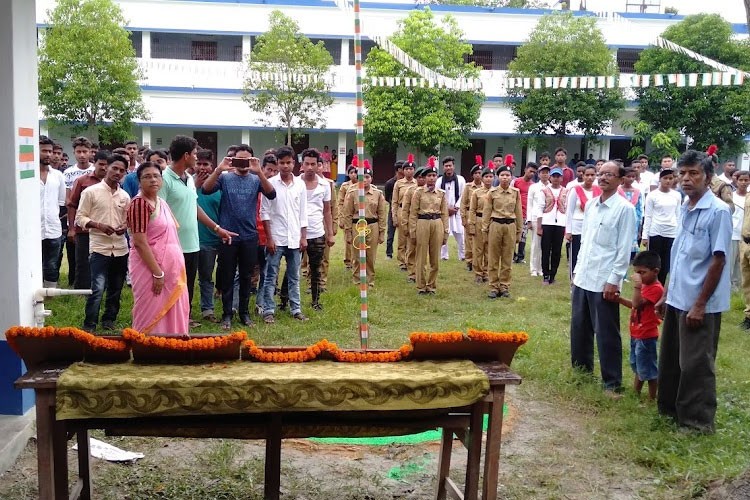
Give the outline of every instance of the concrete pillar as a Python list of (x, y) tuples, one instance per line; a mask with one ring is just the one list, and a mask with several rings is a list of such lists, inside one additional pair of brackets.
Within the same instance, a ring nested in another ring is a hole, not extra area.
[(141, 145), (150, 148), (152, 143), (151, 134), (151, 127), (149, 126), (145, 126), (145, 125), (141, 127), (142, 138), (141, 136)]
[[(241, 128), (241, 143), (250, 145), (250, 129), (243, 128), (242, 130)], [(263, 152), (255, 152), (259, 154)]]
[(141, 59), (151, 59), (151, 31), (142, 31), (141, 35), (142, 39), (142, 54)]
[(599, 153), (597, 157), (596, 152), (595, 155), (596, 159), (603, 159), (608, 160), (610, 156), (610, 139), (602, 139), (598, 145), (598, 149)]
[(341, 41), (341, 55), (340, 66), (348, 66), (350, 63), (349, 53), (349, 49), (350, 43), (354, 43), (347, 38), (343, 38)]
[(346, 132), (339, 132), (338, 135), (337, 158), (338, 158), (337, 169), (338, 170), (337, 174), (336, 181), (339, 185), (347, 180), (347, 176), (346, 173), (348, 165), (346, 164), (347, 146), (346, 136), (347, 136)]
[(25, 370), (24, 364), (8, 346), (4, 333), (12, 325), (34, 325), (32, 293), (42, 285), (41, 261), (41, 238), (38, 161), (38, 131), (37, 44), (35, 0), (7, 0), (0, 3), (0, 86), (4, 89), (0, 94), (0, 160), (6, 182), (0, 184), (0, 213), (4, 214), (5, 237), (0, 239), (0, 253), (4, 261), (0, 269), (0, 382), (0, 415), (22, 415), (33, 406), (33, 393), (29, 391), (16, 391), (12, 384)]
[(242, 35), (242, 60), (247, 61), (252, 51), (252, 41), (250, 35)]

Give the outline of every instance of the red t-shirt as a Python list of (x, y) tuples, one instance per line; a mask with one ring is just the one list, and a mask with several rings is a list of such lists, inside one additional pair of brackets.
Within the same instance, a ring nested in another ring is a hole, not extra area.
[(649, 285), (642, 285), (641, 291), (641, 295), (643, 302), (639, 308), (633, 308), (631, 312), (630, 323), (630, 334), (633, 339), (648, 339), (658, 337), (658, 328), (660, 321), (655, 312), (655, 305), (661, 298), (663, 294), (663, 285), (657, 280)]
[[(566, 188), (569, 182), (573, 181), (576, 177), (576, 171), (566, 165), (562, 170), (563, 170), (561, 185)], [(551, 168), (557, 167), (556, 165)]]
[(526, 181), (521, 177), (514, 178), (511, 185), (516, 188), (520, 190), (520, 196), (522, 204), (522, 215), (524, 222), (526, 219), (527, 208), (528, 198), (528, 194), (530, 186), (534, 184), (533, 177), (530, 181)]

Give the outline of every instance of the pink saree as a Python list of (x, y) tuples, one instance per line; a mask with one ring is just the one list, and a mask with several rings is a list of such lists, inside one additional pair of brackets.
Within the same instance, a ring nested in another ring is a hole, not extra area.
[(176, 222), (168, 205), (164, 200), (159, 199), (155, 214), (149, 221), (146, 230), (147, 239), (156, 260), (165, 274), (164, 287), (159, 295), (155, 295), (152, 290), (153, 278), (152, 273), (136, 250), (131, 251), (129, 265), (134, 299), (132, 328), (144, 334), (183, 335), (189, 333), (189, 300), (186, 282), (186, 271), (181, 246), (178, 238)]

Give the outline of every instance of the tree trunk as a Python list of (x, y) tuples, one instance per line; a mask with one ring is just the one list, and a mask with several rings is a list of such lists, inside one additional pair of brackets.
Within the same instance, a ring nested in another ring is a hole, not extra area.
[(287, 144), (290, 146), (288, 147), (292, 147), (292, 130), (290, 125), (288, 125), (287, 128)]

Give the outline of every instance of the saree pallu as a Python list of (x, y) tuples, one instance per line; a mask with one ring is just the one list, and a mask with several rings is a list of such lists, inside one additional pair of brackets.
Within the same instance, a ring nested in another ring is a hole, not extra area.
[(147, 240), (157, 262), (164, 273), (164, 287), (159, 295), (155, 295), (152, 289), (153, 283), (153, 276), (151, 271), (142, 259), (137, 250), (131, 252), (129, 265), (134, 299), (132, 328), (145, 334), (178, 335), (188, 334), (189, 328), (189, 300), (184, 259), (177, 233), (177, 225), (168, 204), (160, 198), (155, 214), (147, 225), (146, 234)]

